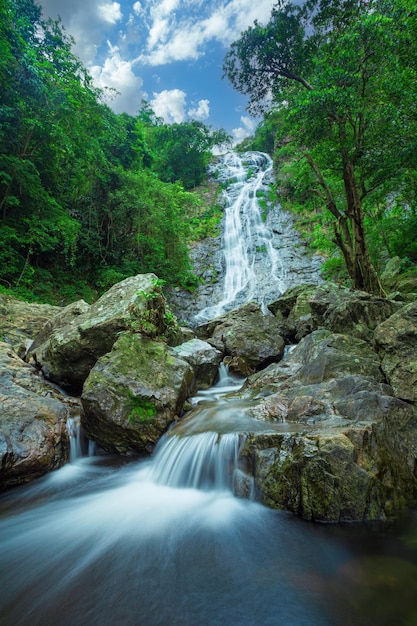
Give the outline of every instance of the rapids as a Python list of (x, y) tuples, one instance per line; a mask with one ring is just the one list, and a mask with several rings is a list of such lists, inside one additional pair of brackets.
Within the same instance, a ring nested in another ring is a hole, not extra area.
[[(240, 383), (224, 376), (216, 387), (195, 397), (197, 426), (190, 436), (177, 426), (160, 442), (151, 460), (134, 461), (106, 456), (86, 456), (88, 447), (73, 423), (73, 461), (63, 468), (27, 486), (4, 493), (0, 498), (0, 621), (3, 626), (212, 626), (320, 626), (381, 625), (399, 623), (393, 616), (408, 615), (414, 605), (417, 565), (401, 547), (404, 536), (415, 540), (409, 529), (399, 538), (366, 529), (311, 525), (283, 512), (270, 510), (255, 502), (233, 496), (233, 477), (240, 440), (237, 433), (222, 435), (201, 429), (201, 413), (212, 410), (213, 401), (225, 401), (223, 394)], [(221, 419), (228, 421), (232, 432), (234, 417), (226, 413)]]

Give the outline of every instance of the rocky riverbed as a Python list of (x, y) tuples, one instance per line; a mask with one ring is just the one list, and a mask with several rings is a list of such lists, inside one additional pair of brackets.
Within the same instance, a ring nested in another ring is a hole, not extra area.
[(245, 496), (253, 483), (256, 498), (269, 506), (288, 510), (307, 519), (326, 521), (362, 521), (391, 519), (417, 503), (417, 303), (414, 296), (379, 298), (330, 284), (295, 286), (270, 303), (267, 315), (254, 302), (192, 329), (177, 325), (154, 275), (140, 275), (117, 284), (91, 306), (81, 302), (62, 308), (26, 304), (4, 296), (0, 299), (1, 416), (0, 427), (1, 489), (5, 489), (31, 480), (66, 463), (69, 453), (68, 419), (78, 413), (85, 431), (103, 450), (125, 455), (147, 455), (167, 429), (173, 437), (194, 415), (189, 400), (197, 390), (213, 384), (220, 361), (247, 379), (243, 387), (233, 395), (245, 417), (239, 458), (240, 472), (235, 494)]

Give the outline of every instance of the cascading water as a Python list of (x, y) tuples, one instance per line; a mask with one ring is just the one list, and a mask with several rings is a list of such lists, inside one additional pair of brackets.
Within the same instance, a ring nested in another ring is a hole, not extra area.
[[(221, 368), (218, 385), (194, 398), (195, 408), (160, 441), (152, 459), (135, 461), (106, 455), (87, 456), (76, 421), (68, 424), (72, 445), (72, 463), (33, 483), (0, 495), (0, 624), (6, 626), (218, 626), (360, 626), (371, 621), (355, 621), (346, 608), (356, 584), (355, 571), (359, 571), (360, 589), (372, 589), (380, 561), (370, 568), (368, 585), (363, 563), (373, 565), (369, 535), (359, 544), (353, 532), (309, 525), (283, 512), (270, 510), (251, 500), (234, 497), (233, 490), (239, 475), (238, 459), (245, 432), (256, 428), (256, 420), (247, 416), (247, 400), (230, 401), (224, 395), (242, 383)], [(239, 277), (234, 264), (229, 267), (230, 290), (254, 295), (254, 266), (250, 256), (237, 246), (240, 266), (245, 266), (244, 279)], [(263, 183), (263, 174), (258, 172), (253, 196)], [(372, 550), (379, 560), (384, 548), (377, 542)], [(388, 624), (383, 614), (380, 620), (372, 618), (372, 626)], [(237, 178), (243, 177), (239, 158), (235, 164)], [(247, 193), (236, 189), (236, 201)], [(270, 266), (279, 274), (279, 260)], [(284, 431), (289, 425), (277, 424), (275, 429)], [(264, 174), (270, 165), (267, 158), (262, 166)], [(257, 219), (260, 238), (264, 234)], [(366, 595), (366, 611), (371, 603)], [(389, 543), (385, 552), (392, 554)]]
[(267, 154), (258, 152), (247, 152), (240, 156), (233, 151), (223, 156), (216, 180), (224, 187), (223, 202), (225, 206), (223, 224), (222, 247), (224, 258), (224, 267), (221, 296), (217, 302), (200, 310), (193, 321), (201, 323), (251, 301), (257, 302), (266, 314), (268, 304), (296, 282), (319, 281), (320, 259), (312, 259), (295, 251), (299, 240), (288, 216), (283, 214), (280, 206), (269, 201), (269, 193), (272, 180), (272, 160)]

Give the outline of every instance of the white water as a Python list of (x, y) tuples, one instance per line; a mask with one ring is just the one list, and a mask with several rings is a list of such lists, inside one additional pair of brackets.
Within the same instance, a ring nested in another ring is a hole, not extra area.
[[(245, 401), (228, 402), (223, 395), (241, 383), (222, 370), (218, 387), (197, 396), (193, 420), (184, 419), (160, 442), (151, 460), (133, 462), (108, 456), (90, 456), (77, 422), (69, 422), (71, 445), (71, 464), (29, 485), (0, 495), (0, 626), (220, 626), (384, 626), (401, 620), (386, 621), (407, 609), (408, 596), (415, 599), (412, 586), (414, 565), (403, 561), (404, 578), (394, 577), (399, 558), (391, 568), (380, 562), (383, 547), (367, 534), (360, 545), (353, 531), (313, 526), (282, 512), (270, 510), (254, 502), (235, 498), (232, 491), (238, 467), (238, 454), (248, 422)], [(249, 252), (231, 237), (229, 253), (239, 258), (239, 263), (229, 262), (227, 295), (221, 306), (230, 306), (229, 291), (247, 297), (255, 294), (258, 273)], [(229, 216), (234, 229), (247, 234), (252, 227), (242, 219), (239, 205), (249, 206), (255, 216), (258, 208), (251, 202), (271, 165), (267, 159), (254, 174), (254, 192), (231, 191), (235, 214)], [(384, 605), (385, 589), (376, 587), (380, 571), (394, 591), (387, 609)], [(279, 281), (284, 279), (285, 269), (272, 256), (268, 263)], [(244, 175), (238, 159), (234, 171), (238, 179)], [(257, 217), (249, 223), (258, 224), (254, 231), (265, 236)]]
[(259, 201), (261, 197), (266, 201), (272, 168), (272, 160), (267, 154), (256, 152), (248, 152), (242, 157), (231, 151), (223, 159), (221, 174), (218, 179), (219, 183), (228, 184), (224, 193), (225, 201), (224, 233), (222, 242), (225, 264), (225, 272), (222, 299), (216, 304), (202, 310), (196, 319), (200, 321), (214, 318), (240, 303), (256, 300), (265, 308), (266, 278), (269, 284), (274, 283), (281, 293), (285, 288), (285, 269), (277, 249), (272, 244), (273, 237), (262, 216), (262, 209)]

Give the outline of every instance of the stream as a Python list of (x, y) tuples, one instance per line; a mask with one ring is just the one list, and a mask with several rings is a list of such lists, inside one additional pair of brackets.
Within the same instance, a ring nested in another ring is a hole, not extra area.
[[(267, 508), (252, 500), (235, 497), (233, 488), (238, 477), (237, 457), (245, 429), (245, 413), (239, 403), (224, 396), (242, 383), (221, 368), (217, 385), (193, 398), (195, 409), (163, 437), (150, 458), (136, 460), (102, 454), (84, 438), (76, 421), (68, 424), (71, 437), (70, 464), (30, 484), (0, 494), (0, 626), (392, 626), (413, 626), (417, 624), (417, 519), (415, 512), (393, 528), (310, 524), (288, 513)], [(232, 190), (225, 240), (228, 244), (223, 298), (200, 313), (203, 320), (254, 297), (263, 306), (269, 293), (261, 289), (272, 276), (280, 292), (288, 278), (288, 268), (271, 243), (272, 238), (254, 201), (272, 165), (266, 155), (251, 154), (253, 174), (249, 177), (240, 158), (230, 157), (228, 164), (237, 183)], [(244, 220), (240, 206), (250, 207), (251, 223)], [(250, 178), (252, 191), (243, 183)]]
[[(195, 408), (186, 429), (181, 422), (160, 441), (152, 459), (135, 461), (105, 455), (89, 456), (89, 445), (72, 424), (71, 464), (30, 484), (0, 495), (0, 623), (4, 626), (197, 626), (225, 625), (230, 626), (387, 626), (416, 624), (417, 558), (417, 521), (414, 517), (391, 531), (358, 526), (314, 525), (284, 512), (271, 510), (249, 499), (239, 499), (233, 495), (233, 480), (240, 441), (238, 430), (242, 428), (233, 403), (229, 409), (222, 395), (240, 383), (226, 375), (208, 392), (201, 392), (195, 399)], [(201, 425), (223, 422), (228, 433), (220, 437)], [(218, 402), (223, 409), (214, 416), (213, 407)]]

